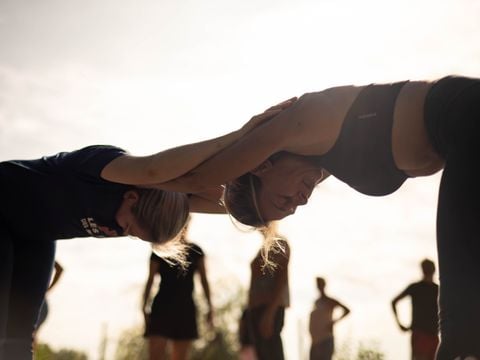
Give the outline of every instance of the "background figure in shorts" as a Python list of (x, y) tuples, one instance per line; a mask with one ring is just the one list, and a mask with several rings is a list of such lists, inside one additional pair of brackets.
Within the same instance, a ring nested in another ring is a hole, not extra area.
[[(198, 334), (196, 318), (196, 307), (193, 299), (194, 279), (195, 272), (200, 275), (201, 282), (208, 305), (207, 321), (212, 327), (213, 313), (211, 302), (209, 286), (207, 278), (203, 250), (197, 245), (193, 243), (188, 243), (187, 258), (187, 269), (182, 269), (180, 265), (171, 264), (152, 253), (150, 260), (150, 270), (144, 294), (143, 310), (146, 322), (146, 330), (145, 335), (148, 339), (149, 345), (149, 356), (151, 360), (166, 359), (166, 351), (167, 343), (171, 343), (171, 360), (183, 360), (188, 358), (189, 351), (193, 340), (198, 338)], [(147, 305), (153, 281), (157, 275), (161, 276), (159, 289), (151, 305), (151, 310), (147, 313)], [(186, 237), (186, 229), (181, 236)]]
[[(326, 281), (320, 277), (316, 278), (317, 287), (320, 293), (320, 297), (315, 302), (314, 308), (310, 316), (309, 329), (312, 343), (310, 353), (310, 360), (330, 360), (334, 352), (334, 342), (333, 325), (348, 315), (351, 311), (347, 307), (335, 299), (328, 296), (325, 292)], [(334, 319), (333, 315), (335, 308), (340, 308), (344, 311), (338, 318)]]
[[(434, 360), (436, 351), (439, 342), (438, 335), (438, 285), (433, 282), (433, 276), (435, 272), (435, 264), (430, 260), (426, 259), (421, 262), (423, 277), (421, 281), (410, 284), (407, 288), (392, 300), (392, 307), (396, 322), (402, 331), (411, 331), (412, 360)], [(411, 298), (412, 310), (411, 323), (410, 327), (404, 326), (400, 321), (396, 308), (397, 302), (408, 296)]]
[(279, 250), (270, 255), (273, 261), (276, 265), (273, 269), (265, 268), (265, 263), (260, 250), (251, 263), (251, 279), (249, 291), (249, 298), (247, 315), (248, 331), (253, 342), (258, 360), (269, 360), (271, 359), (280, 360), (284, 359), (283, 348), (281, 337), (281, 333), (284, 323), (284, 316), (285, 310), (289, 305), (288, 266), (290, 255), (290, 249), (286, 240), (280, 239), (279, 246), (285, 250)]

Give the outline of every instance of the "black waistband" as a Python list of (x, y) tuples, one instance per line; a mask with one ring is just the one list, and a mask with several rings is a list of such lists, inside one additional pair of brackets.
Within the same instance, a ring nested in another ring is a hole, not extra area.
[(472, 86), (480, 84), (480, 79), (457, 76), (447, 76), (437, 81), (430, 89), (426, 96), (424, 110), (424, 118), (428, 136), (436, 152), (445, 159), (448, 152), (449, 144), (452, 140), (452, 133), (457, 126), (451, 122), (455, 120), (450, 117), (450, 109), (455, 102), (464, 92)]

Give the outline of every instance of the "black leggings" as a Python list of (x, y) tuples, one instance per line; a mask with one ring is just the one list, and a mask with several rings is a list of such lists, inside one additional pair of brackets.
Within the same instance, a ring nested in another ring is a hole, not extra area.
[(54, 261), (55, 241), (24, 241), (12, 237), (3, 225), (0, 229), (0, 360), (27, 360), (32, 359), (32, 336), (40, 307), (43, 301), (45, 293), (49, 283)]
[(473, 355), (480, 359), (480, 181), (479, 177), (480, 153), (480, 79), (475, 79), (460, 77), (446, 77), (435, 84), (429, 92), (425, 106), (425, 115), (427, 130), (436, 150), (445, 160), (445, 165), (440, 186), (437, 219), (437, 240), (440, 275), (440, 322), (441, 342), (436, 359), (446, 360)]

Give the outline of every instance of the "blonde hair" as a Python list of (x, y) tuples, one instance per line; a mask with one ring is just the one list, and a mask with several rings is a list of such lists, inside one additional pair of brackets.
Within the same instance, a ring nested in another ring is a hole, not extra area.
[(184, 237), (180, 232), (175, 238), (171, 240), (166, 243), (156, 244), (158, 243), (152, 243), (152, 251), (158, 256), (165, 260), (168, 264), (172, 265), (177, 265), (181, 268), (185, 270), (188, 268), (189, 264), (187, 257), (188, 249), (190, 245), (186, 242)]
[(224, 190), (223, 199), (224, 205), (229, 214), (233, 216), (240, 223), (256, 228), (264, 227), (266, 224), (259, 212), (257, 202), (257, 191), (261, 186), (261, 182), (258, 177), (251, 173), (247, 173), (226, 184)]
[(286, 238), (278, 234), (277, 228), (278, 222), (274, 221), (271, 221), (263, 227), (259, 228), (258, 229), (264, 238), (260, 252), (262, 259), (264, 263), (262, 268), (272, 271), (277, 267), (277, 263), (272, 259), (275, 255), (281, 254), (286, 255)]
[[(257, 193), (261, 185), (260, 179), (252, 173), (247, 173), (231, 182), (227, 183), (224, 190), (223, 199), (223, 204), (228, 213), (239, 223), (249, 226), (249, 230), (258, 230), (264, 237), (261, 253), (265, 268), (272, 270), (276, 267), (276, 263), (272, 259), (272, 254), (276, 254), (281, 252), (285, 252), (285, 248), (282, 243), (286, 240), (277, 233), (277, 222), (264, 220), (259, 210), (257, 200)], [(235, 222), (233, 223), (239, 228)]]
[(139, 195), (139, 199), (132, 208), (132, 212), (141, 226), (148, 231), (153, 244), (156, 248), (156, 252), (161, 253), (163, 258), (181, 263), (185, 262), (186, 245), (180, 235), (186, 224), (189, 216), (189, 204), (187, 195), (182, 193), (155, 189), (137, 188), (136, 190)]

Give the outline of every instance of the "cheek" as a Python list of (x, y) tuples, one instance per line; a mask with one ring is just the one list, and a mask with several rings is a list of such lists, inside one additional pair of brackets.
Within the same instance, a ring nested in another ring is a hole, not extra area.
[(285, 196), (289, 196), (295, 193), (295, 190), (297, 187), (298, 182), (296, 178), (291, 172), (287, 174), (282, 174), (262, 181), (262, 189), (268, 197)]
[(280, 199), (284, 197), (288, 196), (288, 185), (284, 184), (272, 183), (271, 186), (266, 185), (263, 189), (261, 198), (264, 204), (269, 203), (274, 203), (278, 204)]

